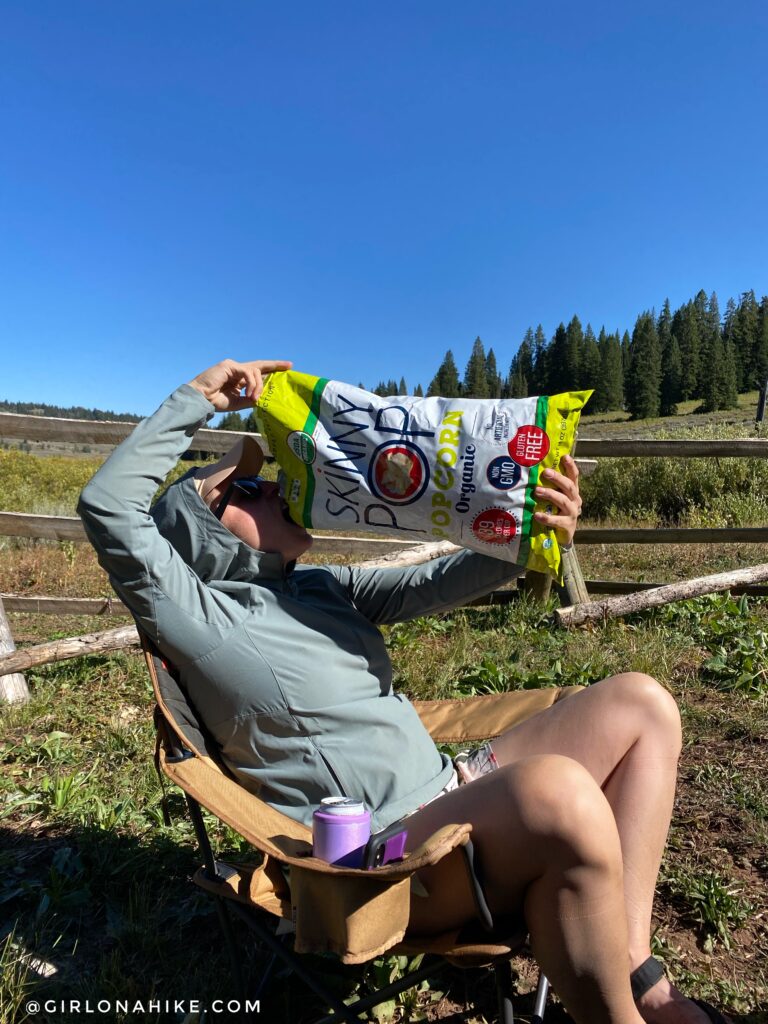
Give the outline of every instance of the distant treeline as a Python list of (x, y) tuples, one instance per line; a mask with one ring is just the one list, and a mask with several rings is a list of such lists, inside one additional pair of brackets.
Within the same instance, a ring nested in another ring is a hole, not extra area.
[(126, 422), (138, 422), (143, 418), (139, 415), (128, 413), (117, 414), (111, 411), (96, 409), (88, 409), (80, 406), (64, 407), (42, 403), (29, 403), (0, 400), (0, 412), (14, 413), (21, 415), (29, 415), (86, 420), (96, 420)]
[[(476, 340), (462, 378), (449, 349), (427, 390), (427, 394), (451, 397), (521, 397), (592, 388), (595, 392), (588, 411), (628, 410), (636, 419), (674, 414), (679, 401), (700, 399), (703, 412), (735, 407), (738, 393), (761, 387), (768, 377), (768, 296), (757, 301), (754, 291), (744, 292), (737, 301), (729, 298), (722, 318), (717, 297), (701, 292), (673, 312), (667, 299), (659, 316), (652, 310), (639, 314), (632, 335), (601, 329), (597, 337), (589, 324), (584, 328), (576, 315), (567, 326), (561, 323), (550, 340), (546, 338), (542, 326), (528, 329), (505, 377), (499, 372), (493, 348), (486, 352), (479, 336)], [(379, 383), (374, 390), (379, 395), (408, 394), (404, 379)], [(420, 385), (413, 394), (423, 394)]]

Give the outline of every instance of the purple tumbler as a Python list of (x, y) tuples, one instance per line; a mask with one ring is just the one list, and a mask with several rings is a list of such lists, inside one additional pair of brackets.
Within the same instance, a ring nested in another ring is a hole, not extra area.
[(362, 866), (364, 849), (371, 833), (371, 815), (362, 802), (348, 797), (331, 797), (322, 799), (320, 807), (313, 812), (313, 856), (333, 864), (356, 868)]

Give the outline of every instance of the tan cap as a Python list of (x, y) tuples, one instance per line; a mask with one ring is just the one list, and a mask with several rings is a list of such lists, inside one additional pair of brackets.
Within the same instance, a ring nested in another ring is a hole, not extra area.
[(194, 484), (202, 499), (209, 505), (213, 497), (212, 492), (231, 476), (235, 478), (256, 475), (261, 471), (264, 460), (264, 452), (255, 437), (247, 435), (240, 438), (220, 460), (213, 464), (198, 468), (194, 478)]

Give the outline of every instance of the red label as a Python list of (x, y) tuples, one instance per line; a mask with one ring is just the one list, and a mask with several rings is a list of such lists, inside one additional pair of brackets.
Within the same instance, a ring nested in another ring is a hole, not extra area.
[(472, 524), (472, 533), (482, 542), (493, 544), (503, 544), (510, 543), (514, 538), (517, 532), (517, 523), (513, 514), (503, 509), (495, 507), (490, 507), (477, 515)]
[(548, 436), (542, 428), (534, 425), (527, 425), (519, 428), (513, 439), (508, 444), (508, 451), (511, 458), (521, 466), (530, 467), (540, 463), (549, 452), (550, 444)]

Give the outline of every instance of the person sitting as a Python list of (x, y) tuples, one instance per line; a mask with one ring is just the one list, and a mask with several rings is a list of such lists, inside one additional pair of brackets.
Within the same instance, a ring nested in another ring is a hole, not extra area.
[[(673, 805), (681, 737), (680, 719), (673, 697), (649, 676), (630, 671), (604, 680), (518, 725), (457, 763), (437, 751), (411, 703), (392, 688), (392, 669), (379, 625), (445, 611), (490, 592), (522, 571), (510, 563), (468, 550), (415, 567), (371, 569), (295, 563), (312, 548), (312, 535), (291, 520), (277, 484), (258, 478), (263, 456), (254, 438), (243, 438), (217, 464), (192, 470), (170, 487), (151, 509), (152, 496), (199, 429), (216, 412), (237, 411), (255, 403), (265, 374), (290, 368), (291, 362), (223, 360), (179, 388), (116, 449), (83, 490), (78, 511), (112, 585), (144, 631), (177, 669), (187, 695), (219, 747), (221, 758), (241, 784), (283, 813), (310, 825), (313, 809), (323, 797), (345, 795), (365, 801), (376, 830), (407, 816), (411, 850), (444, 824), (469, 821), (491, 910), (500, 916), (524, 913), (534, 954), (575, 1022), (694, 1024), (723, 1019), (713, 1008), (687, 999), (671, 985), (650, 953), (652, 899)], [(535, 495), (553, 509), (535, 517), (570, 544), (581, 508), (576, 463), (566, 456), (561, 471), (547, 470)], [(474, 906), (458, 897), (435, 906), (428, 895), (412, 896), (411, 926), (417, 935), (460, 926), (475, 918)], [(427, 893), (452, 885), (453, 858), (448, 857), (419, 876)]]

